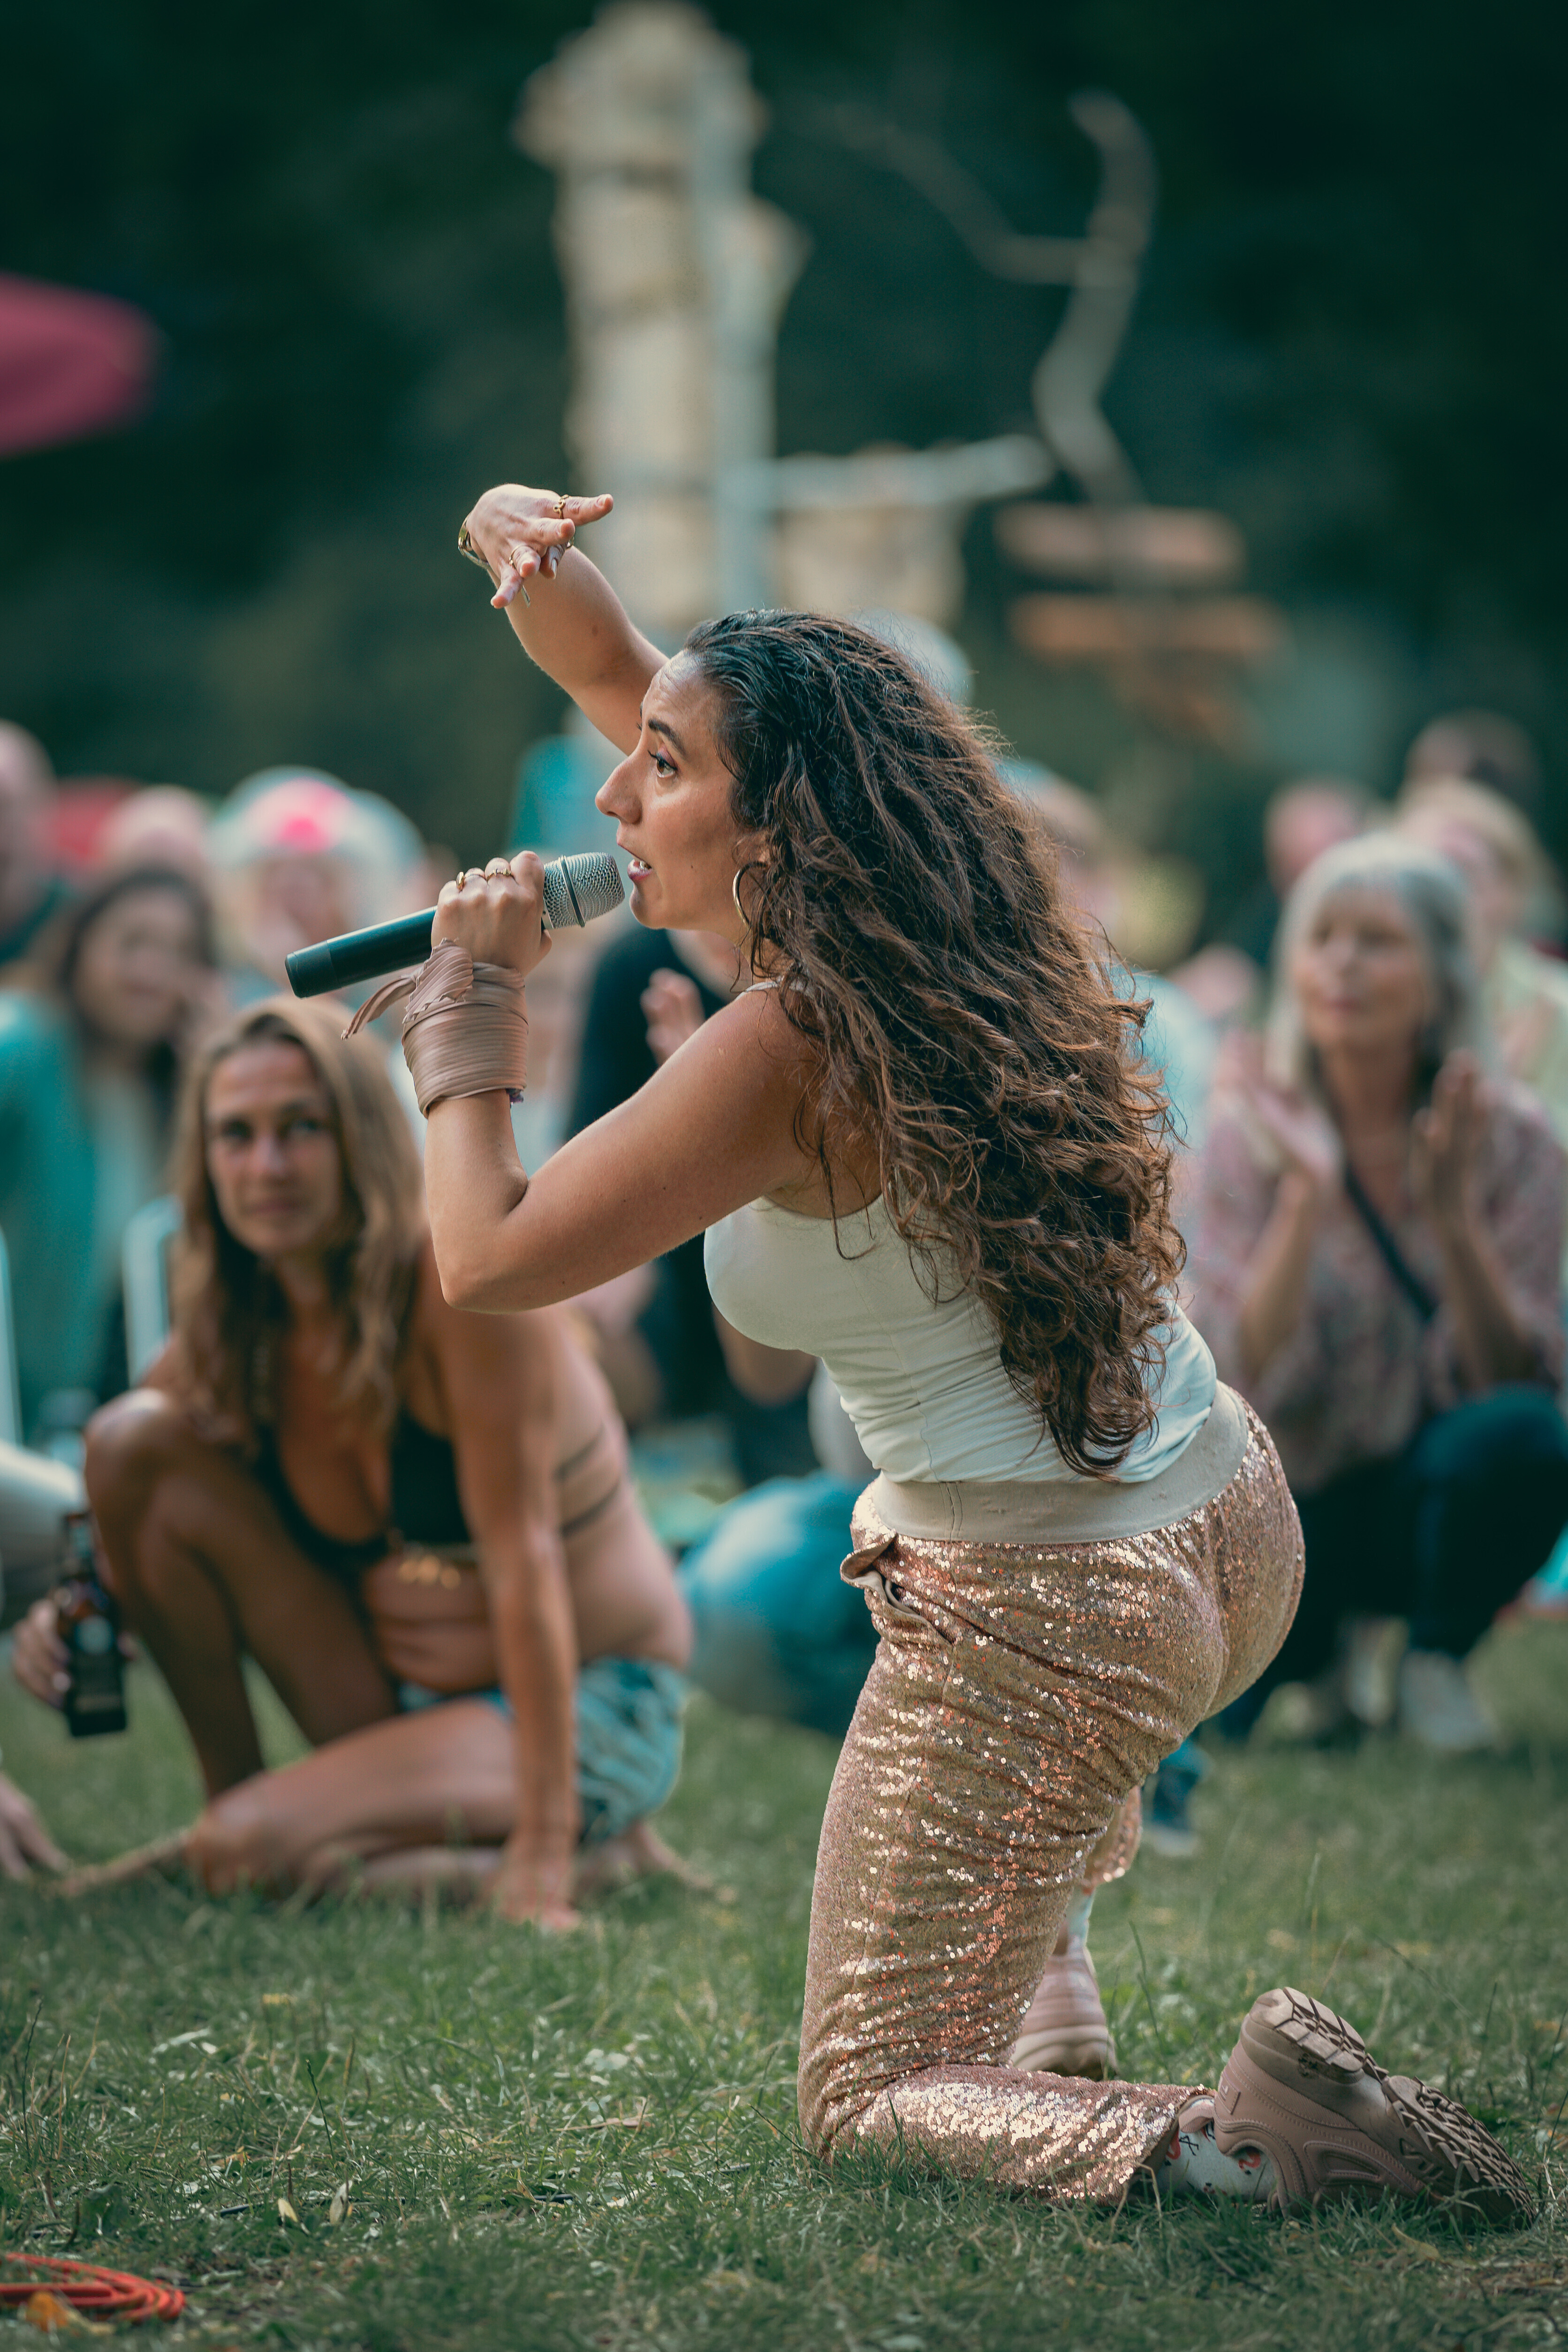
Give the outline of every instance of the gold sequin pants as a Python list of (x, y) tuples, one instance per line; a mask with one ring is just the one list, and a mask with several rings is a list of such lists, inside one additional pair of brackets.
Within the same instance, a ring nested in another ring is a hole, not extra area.
[(891, 1537), (859, 1501), (847, 1574), (863, 1580), (880, 1642), (835, 1775), (823, 1827), (813, 1905), (799, 2084), (803, 2133), (823, 2156), (868, 2140), (944, 2170), (1064, 2200), (1116, 2200), (1166, 2136), (1196, 2086), (1095, 2082), (1011, 2070), (1004, 2064), (1077, 1885), (1124, 1868), (1135, 1841), (1137, 1786), (1199, 1722), (1247, 1687), (1279, 1648), (1297, 1605), (1302, 1564), (1300, 1526), (1272, 1442), (1252, 1413), (1241, 1466), (1215, 1497), (1152, 1533), (1064, 1547)]

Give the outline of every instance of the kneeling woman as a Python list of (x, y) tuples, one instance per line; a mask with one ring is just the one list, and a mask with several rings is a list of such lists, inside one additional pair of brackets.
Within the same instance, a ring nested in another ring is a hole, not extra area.
[(1114, 991), (1063, 898), (1054, 866), (973, 726), (894, 650), (853, 625), (809, 614), (739, 614), (699, 628), (672, 661), (637, 634), (573, 537), (605, 506), (508, 488), (486, 497), (466, 525), (526, 648), (626, 755), (597, 796), (632, 861), (634, 911), (646, 925), (724, 932), (757, 975), (628, 1101), (574, 1138), (532, 1178), (519, 1168), (504, 1089), (519, 1085), (523, 982), (542, 956), (540, 864), (526, 856), (443, 891), (432, 959), (414, 987), (404, 1038), (429, 1126), (426, 1175), (437, 1260), (448, 1297), (489, 1310), (534, 1309), (644, 1262), (702, 1230), (715, 1301), (742, 1334), (825, 1359), (879, 1476), (861, 1500), (847, 1574), (864, 1587), (881, 1641), (838, 1764), (818, 1852), (799, 2075), (804, 2130), (824, 2154), (871, 2144), (1058, 2199), (1120, 2196), (1142, 2168), (1163, 2184), (1291, 2200), (1358, 2189), (1472, 2195), (1500, 2218), (1530, 2210), (1524, 2182), (1497, 2143), (1440, 2094), (1384, 2074), (1344, 2021), (1286, 1987), (1256, 2002), (1218, 2088), (1091, 2082), (1005, 2063), (1082, 1880), (1131, 1838), (1135, 1788), (1204, 1717), (1250, 1683), (1282, 1640), (1300, 1582), (1300, 1529), (1273, 1446), (1178, 1311), (1162, 1102), (1131, 1051), (1137, 1014)]
[[(90, 1428), (86, 1479), (121, 1611), (162, 1667), (195, 1743), (210, 1801), (184, 1845), (210, 1885), (326, 1883), (353, 1867), (373, 1880), (488, 1875), (505, 1916), (569, 1926), (579, 1848), (615, 1843), (618, 1866), (647, 1865), (658, 1849), (644, 1823), (674, 1783), (689, 1624), (667, 1556), (641, 1516), (626, 1478), (624, 1434), (603, 1381), (557, 1312), (505, 1319), (463, 1314), (445, 1303), (422, 1220), (418, 1157), (374, 1047), (342, 1043), (328, 1015), (273, 1003), (237, 1016), (210, 1044), (189, 1079), (176, 1165), (185, 1222), (176, 1266), (174, 1339), (144, 1386), (102, 1412)], [(240, 1668), (247, 1652), (262, 1667), (317, 1753), (266, 1773)], [(41, 1696), (54, 1696), (60, 1661), (47, 1603), (17, 1639), (17, 1670)]]

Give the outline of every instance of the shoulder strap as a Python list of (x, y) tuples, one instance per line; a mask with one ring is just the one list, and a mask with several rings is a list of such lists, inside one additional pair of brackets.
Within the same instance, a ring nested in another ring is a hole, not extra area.
[(1441, 1302), (1409, 1265), (1391, 1230), (1368, 1196), (1358, 1176), (1347, 1160), (1343, 1171), (1344, 1192), (1366, 1227), (1394, 1280), (1424, 1325), (1433, 1320)]

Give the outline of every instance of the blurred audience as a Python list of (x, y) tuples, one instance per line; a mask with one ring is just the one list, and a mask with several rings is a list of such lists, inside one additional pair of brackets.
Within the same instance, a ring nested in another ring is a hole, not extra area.
[(250, 1001), (285, 983), (285, 959), (300, 947), (413, 910), (432, 898), (440, 877), (429, 876), (416, 829), (390, 803), (319, 772), (281, 767), (263, 771), (237, 787), (213, 819), (207, 840), (216, 877), (224, 956), (235, 971), (237, 1002)]
[(1283, 905), (1300, 878), (1321, 854), (1363, 831), (1372, 804), (1362, 786), (1339, 777), (1306, 777), (1279, 788), (1268, 800), (1264, 812), (1264, 874), (1232, 918), (1222, 939), (1211, 942), (1171, 975), (1214, 1024), (1222, 1030), (1247, 1016), (1263, 990)]
[(132, 866), (154, 866), (184, 871), (206, 887), (210, 877), (208, 833), (213, 811), (197, 794), (170, 784), (139, 787), (121, 801), (106, 820), (100, 837), (99, 862), (106, 869)]
[(1564, 1210), (1564, 1156), (1534, 1098), (1490, 1066), (1494, 1057), (1467, 942), (1463, 886), (1451, 865), (1419, 845), (1391, 835), (1346, 843), (1320, 858), (1295, 887), (1285, 913), (1266, 1052), (1232, 1055), (1229, 1089), (1212, 1115), (1189, 1266), (1194, 1316), (1222, 1373), (1251, 1401), (1275, 1436), (1302, 1515), (1307, 1571), (1300, 1612), (1278, 1660), (1231, 1716), (1242, 1729), (1278, 1682), (1317, 1684), (1324, 1725), (1334, 1703), (1330, 1682), (1342, 1622), (1362, 1612), (1408, 1621), (1410, 1644), (1398, 1671), (1399, 1716), (1408, 1731), (1439, 1749), (1485, 1745), (1492, 1732), (1461, 1665), (1473, 1643), (1544, 1560), (1568, 1513), (1568, 1434), (1554, 1400), (1564, 1358), (1559, 1286)]
[(105, 878), (68, 914), (58, 936), (47, 992), (0, 995), (0, 1124), (7, 1147), (0, 1164), (0, 1225), (9, 1250), (23, 1431), (30, 1443), (50, 1431), (79, 1429), (95, 1402), (126, 1384), (121, 1308), (121, 1243), (129, 1218), (160, 1190), (179, 1061), (195, 1020), (210, 1000), (215, 968), (211, 920), (205, 894), (185, 870), (132, 866)]
[(1124, 921), (1135, 884), (1137, 861), (1113, 857), (1103, 814), (1090, 795), (1058, 777), (1041, 775), (1024, 785), (1024, 794), (1058, 851), (1062, 885), (1070, 902), (1095, 929), (1103, 933), (1112, 952), (1129, 959), (1132, 992), (1151, 1003), (1142, 1036), (1143, 1058), (1162, 1075), (1173, 1114), (1175, 1137), (1192, 1151), (1202, 1144), (1216, 1046), (1215, 1030), (1183, 987), (1158, 973), (1131, 966), (1138, 946)]
[[(601, 1362), (629, 1426), (717, 1411), (725, 1414), (744, 1484), (814, 1470), (805, 1395), (811, 1366), (782, 1390), (771, 1376), (744, 1387), (734, 1379), (726, 1354), (726, 1339), (708, 1293), (701, 1237), (574, 1302), (595, 1328)], [(569, 1138), (629, 1098), (741, 985), (737, 949), (718, 935), (636, 929), (623, 931), (601, 956), (594, 974), (582, 1029), (576, 1082), (565, 1129)]]
[(1463, 779), (1482, 785), (1515, 805), (1532, 824), (1541, 817), (1542, 777), (1538, 757), (1529, 737), (1514, 721), (1496, 712), (1468, 709), (1434, 718), (1416, 736), (1406, 756), (1405, 781), (1407, 786), (1444, 779)]
[(1524, 936), (1532, 908), (1540, 906), (1551, 870), (1532, 827), (1516, 805), (1484, 785), (1447, 777), (1406, 786), (1398, 805), (1398, 829), (1448, 858), (1464, 876), (1468, 907), (1470, 948), (1480, 981), (1484, 1006), (1508, 1071), (1540, 1096), (1561, 1140), (1568, 1145), (1568, 965), (1542, 952)]
[(0, 722), (0, 969), (14, 965), (32, 950), (41, 931), (65, 900), (65, 887), (48, 853), (44, 820), (55, 789), (54, 772), (46, 751), (29, 732), (11, 723)]

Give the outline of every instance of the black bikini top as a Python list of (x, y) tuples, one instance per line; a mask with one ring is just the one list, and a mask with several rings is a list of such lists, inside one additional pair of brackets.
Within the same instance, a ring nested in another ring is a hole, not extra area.
[(364, 1538), (350, 1540), (331, 1536), (308, 1517), (287, 1483), (271, 1428), (263, 1429), (255, 1475), (273, 1503), (290, 1539), (322, 1570), (356, 1591), (360, 1575), (403, 1542), (430, 1546), (465, 1545), (471, 1542), (458, 1488), (454, 1452), (449, 1440), (427, 1429), (402, 1409), (389, 1440), (391, 1511), (388, 1527)]

